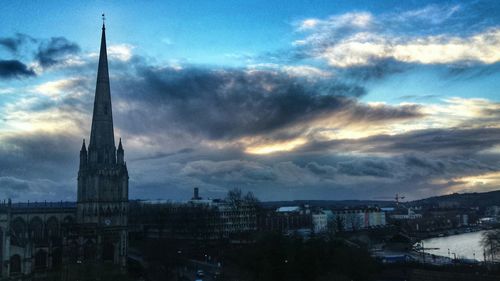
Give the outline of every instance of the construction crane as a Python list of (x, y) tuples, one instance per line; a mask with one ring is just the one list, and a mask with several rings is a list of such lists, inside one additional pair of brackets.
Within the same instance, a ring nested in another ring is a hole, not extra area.
[(406, 199), (405, 198), (405, 196), (401, 195), (400, 196), (397, 192), (394, 198), (397, 205), (399, 205), (400, 200)]
[(391, 199), (395, 201), (397, 207), (398, 205), (399, 207), (399, 203), (401, 202), (401, 200), (405, 199), (405, 196), (403, 195), (399, 195), (401, 194), (396, 193), (394, 197), (378, 197), (374, 199)]

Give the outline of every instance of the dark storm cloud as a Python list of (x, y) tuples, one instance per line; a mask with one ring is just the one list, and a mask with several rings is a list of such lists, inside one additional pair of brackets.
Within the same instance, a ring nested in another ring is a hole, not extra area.
[(458, 155), (451, 155), (436, 157), (412, 153), (410, 154), (404, 154), (391, 157), (361, 156), (355, 158), (345, 159), (333, 156), (333, 159), (324, 161), (320, 164), (316, 162), (309, 162), (305, 166), (308, 170), (321, 177), (328, 177), (335, 178), (337, 183), (342, 183), (342, 179), (338, 176), (346, 176), (360, 180), (364, 177), (370, 177), (371, 181), (375, 182), (386, 179), (400, 182), (417, 181), (427, 181), (435, 178), (446, 177), (455, 177), (470, 174), (484, 173), (494, 171), (498, 169), (498, 165), (487, 163), (487, 161), (482, 161), (480, 157), (473, 159)]
[(416, 118), (420, 118), (424, 116), (423, 114), (419, 112), (420, 106), (416, 105), (389, 106), (388, 105), (368, 106), (369, 105), (356, 104), (358, 105), (348, 109), (351, 117), (351, 121), (355, 121), (368, 123), (381, 121), (394, 120), (400, 120)]
[(185, 174), (189, 176), (194, 176), (200, 178), (205, 181), (209, 182), (213, 180), (220, 182), (224, 181), (228, 183), (253, 183), (267, 181), (275, 181), (277, 178), (277, 173), (265, 165), (257, 162), (249, 161), (230, 160), (226, 161), (216, 161), (200, 160), (198, 161), (193, 161), (186, 164), (182, 171)]
[(195, 151), (194, 149), (190, 148), (186, 148), (173, 152), (169, 153), (163, 152), (155, 153), (151, 155), (143, 156), (136, 158), (130, 160), (134, 161), (150, 160), (164, 158), (177, 155), (191, 153)]
[(423, 130), (392, 136), (385, 135), (372, 137), (362, 141), (364, 143), (373, 145), (375, 150), (395, 153), (416, 151), (430, 153), (449, 153), (472, 154), (495, 146), (500, 143), (500, 129), (496, 128), (478, 128), (476, 129), (437, 129)]
[[(225, 189), (236, 186), (252, 191), (268, 199), (280, 200), (285, 196), (293, 196), (293, 198), (326, 198), (316, 193), (318, 189), (338, 199), (345, 199), (358, 197), (367, 198), (371, 196), (390, 195), (396, 193), (401, 193), (416, 198), (445, 191), (450, 185), (435, 182), (447, 179), (451, 180), (467, 176), (473, 176), (500, 170), (498, 163), (489, 163), (483, 160), (481, 156), (473, 157), (454, 154), (435, 156), (416, 153), (398, 155), (391, 157), (363, 156), (349, 157), (333, 154), (323, 157), (316, 155), (293, 152), (281, 157), (268, 157), (264, 159), (249, 157), (243, 157), (247, 160), (222, 160), (218, 161), (204, 160), (188, 161), (181, 170), (181, 174), (198, 181), (197, 185), (203, 189), (209, 189), (213, 186), (218, 186)], [(302, 161), (309, 158), (314, 160), (309, 162)]]
[(351, 176), (363, 176), (384, 177), (393, 177), (393, 170), (390, 168), (395, 168), (388, 165), (387, 161), (379, 160), (378, 161), (374, 160), (365, 160), (361, 162), (357, 162), (339, 163), (339, 170), (338, 168), (339, 173), (345, 174)]
[(315, 174), (322, 176), (336, 173), (337, 169), (331, 166), (329, 166), (321, 165), (315, 162), (308, 162), (305, 167), (310, 171)]
[(35, 133), (20, 133), (13, 135), (3, 137), (0, 146), (0, 196), (7, 198), (20, 198), (20, 200), (49, 200), (57, 201), (62, 199), (67, 200), (74, 200), (74, 196), (76, 189), (75, 182), (78, 165), (78, 151), (81, 144), (81, 137), (68, 134), (63, 132), (50, 134), (43, 132), (37, 132)]
[(39, 47), (35, 57), (39, 62), (42, 67), (50, 67), (62, 62), (65, 56), (78, 53), (80, 51), (80, 47), (76, 43), (72, 42), (67, 39), (63, 37), (53, 37), (48, 40), (42, 42)]
[(405, 157), (405, 166), (406, 166), (410, 169), (415, 168), (419, 168), (428, 169), (433, 171), (439, 173), (443, 172), (445, 168), (445, 165), (443, 161), (439, 160), (435, 161), (431, 161), (430, 159), (426, 159), (422, 157), (419, 157), (415, 155), (409, 155)]
[(46, 177), (47, 175), (54, 176), (66, 173), (66, 169), (54, 169), (54, 167), (73, 165), (77, 162), (77, 155), (82, 141), (80, 136), (76, 136), (63, 132), (50, 134), (40, 131), (31, 133), (20, 133), (2, 137), (2, 141), (0, 145), (0, 176), (16, 176), (26, 178)]
[(0, 78), (6, 79), (13, 78), (17, 78), (34, 76), (36, 75), (34, 71), (21, 62), (17, 60), (0, 60)]
[(317, 92), (313, 85), (308, 85), (285, 75), (264, 71), (248, 73), (240, 70), (229, 70), (213, 71), (201, 69), (191, 69), (178, 71), (170, 69), (162, 70), (142, 69), (133, 86), (127, 83), (123, 89), (130, 99), (146, 105), (144, 109), (150, 110), (154, 109), (155, 113), (172, 123), (178, 123), (187, 130), (200, 133), (211, 139), (231, 138), (268, 132), (299, 121), (306, 121), (330, 112), (340, 109), (353, 102), (345, 96), (359, 96), (365, 91), (360, 87), (348, 85), (330, 85), (330, 92), (324, 93)]
[(28, 41), (33, 42), (37, 41), (36, 40), (27, 35), (18, 33), (11, 37), (4, 37), (0, 38), (0, 46), (1, 46), (5, 48), (12, 53), (17, 53), (22, 45), (26, 43)]
[(330, 149), (339, 150), (353, 150), (374, 153), (402, 154), (415, 152), (422, 153), (440, 155), (471, 155), (495, 146), (500, 143), (500, 129), (494, 128), (485, 128), (465, 129), (456, 128), (452, 129), (432, 129), (413, 131), (395, 135), (378, 135), (361, 139), (353, 140), (344, 140), (320, 141), (312, 142), (300, 149), (303, 151), (321, 151)]
[(368, 122), (388, 119), (421, 118), (417, 106), (396, 107), (384, 106), (371, 107), (357, 102), (356, 97), (363, 96), (365, 89), (355, 84), (346, 84), (336, 80), (311, 81), (294, 77), (275, 71), (246, 71), (235, 69), (222, 70), (190, 69), (180, 70), (168, 69), (141, 68), (134, 80), (129, 76), (120, 79), (117, 89), (122, 95), (123, 102), (131, 104), (128, 108), (135, 108), (120, 118), (128, 118), (122, 122), (124, 129), (131, 131), (146, 131), (175, 126), (191, 133), (211, 139), (233, 139), (245, 136), (263, 135), (292, 126), (302, 124), (343, 112), (350, 116), (350, 121), (355, 122), (360, 120)]

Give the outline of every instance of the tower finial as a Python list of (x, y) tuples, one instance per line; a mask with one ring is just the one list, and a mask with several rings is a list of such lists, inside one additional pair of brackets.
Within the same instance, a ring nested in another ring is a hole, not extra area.
[(83, 139), (82, 147), (81, 148), (81, 152), (85, 152), (84, 151), (86, 152), (86, 148), (85, 139)]
[(103, 28), (104, 30), (105, 27), (105, 22), (106, 18), (105, 20), (105, 15), (106, 14), (102, 13)]

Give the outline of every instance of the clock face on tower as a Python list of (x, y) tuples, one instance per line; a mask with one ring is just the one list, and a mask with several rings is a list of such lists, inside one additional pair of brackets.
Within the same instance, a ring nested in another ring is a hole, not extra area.
[(108, 217), (107, 220), (106, 218), (104, 222), (105, 224), (107, 226), (111, 225), (111, 221)]

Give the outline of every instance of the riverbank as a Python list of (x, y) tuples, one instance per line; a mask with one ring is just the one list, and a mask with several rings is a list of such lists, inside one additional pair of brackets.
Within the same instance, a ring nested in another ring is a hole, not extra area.
[(456, 259), (484, 261), (486, 260), (484, 251), (481, 242), (483, 235), (489, 230), (481, 230), (479, 231), (462, 233), (454, 235), (424, 239), (420, 241), (420, 248), (416, 248), (418, 252), (423, 252), (435, 255), (448, 257), (448, 258), (456, 260)]
[(484, 225), (476, 225), (474, 226), (469, 226), (465, 227), (455, 228), (444, 230), (424, 232), (415, 232), (410, 234), (410, 236), (415, 242), (426, 239), (445, 237), (462, 234), (491, 230), (499, 227), (500, 226)]

